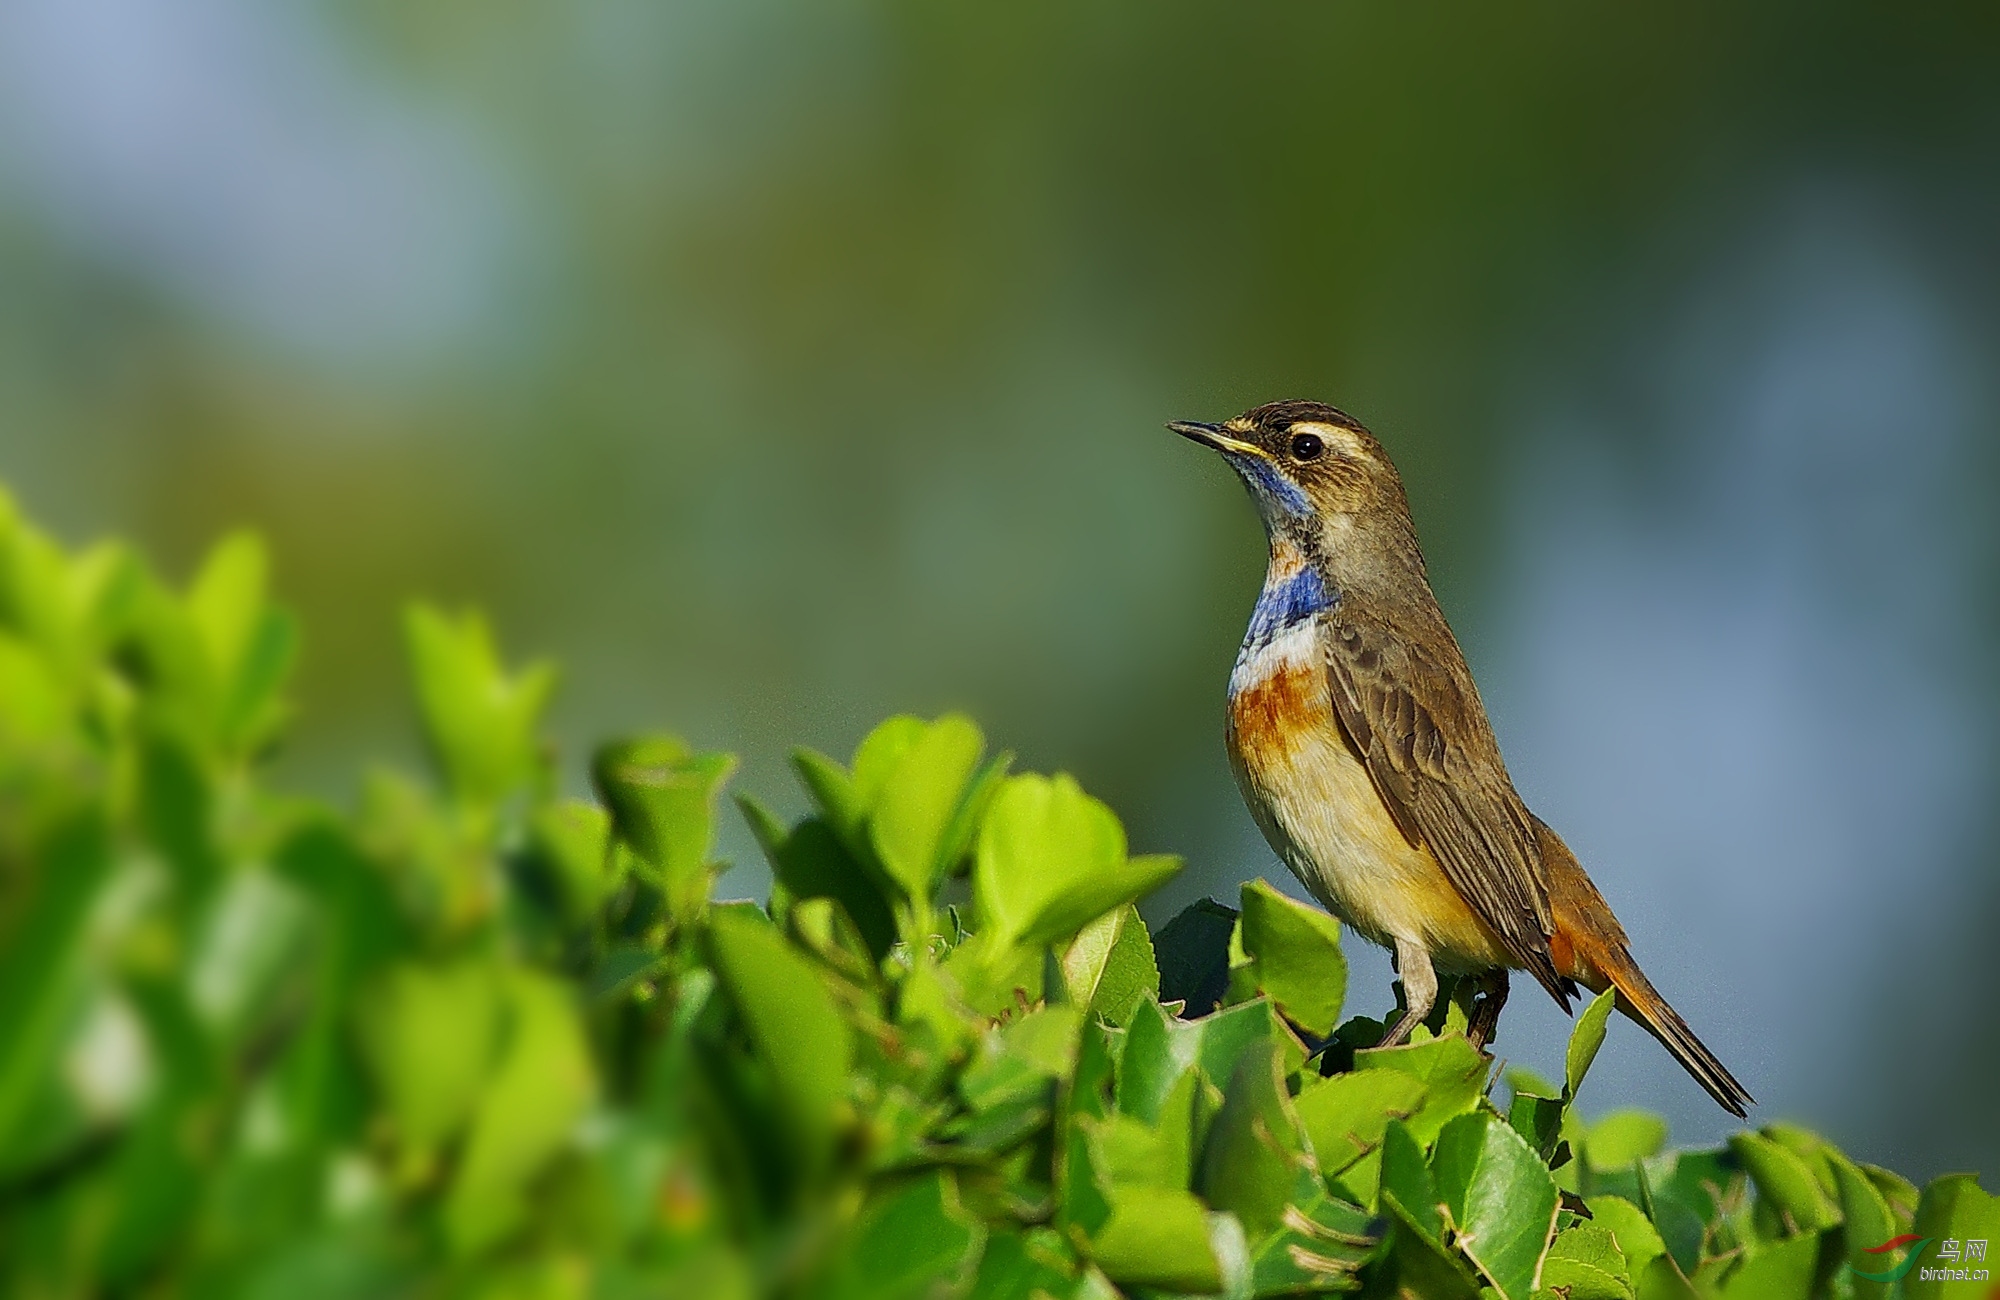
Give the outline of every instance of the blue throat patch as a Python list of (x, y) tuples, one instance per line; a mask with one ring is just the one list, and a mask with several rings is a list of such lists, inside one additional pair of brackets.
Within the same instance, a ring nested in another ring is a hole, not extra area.
[(1316, 569), (1308, 565), (1289, 577), (1264, 585), (1253, 611), (1245, 640), (1246, 646), (1263, 646), (1293, 626), (1337, 605), (1339, 600), (1339, 591), (1329, 589)]
[(1301, 489), (1287, 478), (1267, 460), (1253, 455), (1241, 454), (1228, 457), (1255, 496), (1277, 507), (1279, 513), (1297, 518), (1303, 517), (1311, 513), (1311, 504)]

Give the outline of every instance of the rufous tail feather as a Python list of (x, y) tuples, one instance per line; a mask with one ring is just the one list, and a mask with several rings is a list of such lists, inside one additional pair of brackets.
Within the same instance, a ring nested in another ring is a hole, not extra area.
[(1647, 1030), (1726, 1111), (1743, 1118), (1754, 1099), (1648, 980), (1630, 954), (1627, 938), (1599, 892), (1558, 836), (1536, 818), (1556, 926), (1550, 947), (1559, 971), (1599, 993), (1607, 986), (1616, 987), (1618, 1010)]
[(1742, 1119), (1755, 1101), (1665, 999), (1653, 987), (1622, 945), (1590, 951), (1589, 958), (1616, 989), (1618, 1009), (1648, 1031), (1723, 1108)]

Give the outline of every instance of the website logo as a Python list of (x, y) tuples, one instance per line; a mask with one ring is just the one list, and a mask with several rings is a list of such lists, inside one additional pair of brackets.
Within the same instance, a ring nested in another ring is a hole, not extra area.
[[(1936, 1254), (1938, 1263), (1925, 1266), (1919, 1275), (1921, 1281), (1990, 1281), (1990, 1270), (1963, 1266), (1986, 1261), (1988, 1240), (1947, 1238), (1939, 1244)], [(1907, 1247), (1908, 1251), (1902, 1262), (1883, 1272), (1864, 1271), (1849, 1264), (1854, 1277), (1878, 1283), (1890, 1283), (1903, 1279), (1916, 1268), (1924, 1250), (1934, 1239), (1910, 1233), (1895, 1237), (1877, 1246), (1864, 1248), (1864, 1254), (1887, 1257), (1892, 1252)]]
[(1907, 1275), (1916, 1265), (1923, 1247), (1932, 1240), (1913, 1233), (1895, 1237), (1880, 1245), (1863, 1249), (1865, 1253), (1871, 1255), (1885, 1255), (1904, 1246), (1912, 1246), (1908, 1254), (1900, 1264), (1885, 1272), (1866, 1272), (1849, 1264), (1850, 1268), (1856, 1277), (1871, 1281), (1885, 1283), (1897, 1281)]

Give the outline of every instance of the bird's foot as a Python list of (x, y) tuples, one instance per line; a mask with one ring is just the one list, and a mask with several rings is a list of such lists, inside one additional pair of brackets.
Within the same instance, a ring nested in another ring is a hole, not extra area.
[(1394, 1047), (1406, 1042), (1416, 1026), (1428, 1016), (1438, 997), (1438, 981), (1428, 953), (1419, 943), (1398, 936), (1395, 945), (1395, 964), (1403, 986), (1406, 1011), (1379, 1043), (1379, 1047)]
[(1508, 973), (1502, 968), (1482, 977), (1480, 983), (1483, 995), (1477, 1004), (1468, 1027), (1467, 1036), (1474, 1049), (1483, 1051), (1493, 1038), (1500, 1013), (1507, 999), (1509, 987)]

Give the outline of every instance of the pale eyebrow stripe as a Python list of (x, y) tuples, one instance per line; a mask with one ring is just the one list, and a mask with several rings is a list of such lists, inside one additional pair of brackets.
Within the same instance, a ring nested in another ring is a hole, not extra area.
[(1331, 445), (1338, 447), (1343, 453), (1351, 455), (1359, 451), (1360, 443), (1352, 431), (1341, 426), (1315, 421), (1300, 421), (1291, 426), (1292, 433), (1311, 432), (1320, 436)]

